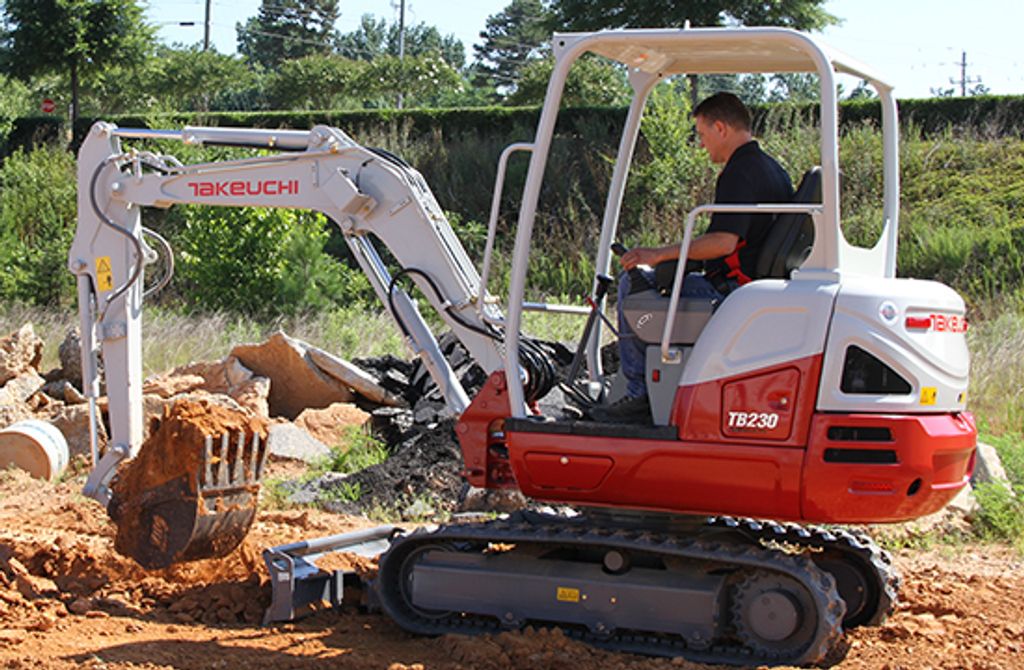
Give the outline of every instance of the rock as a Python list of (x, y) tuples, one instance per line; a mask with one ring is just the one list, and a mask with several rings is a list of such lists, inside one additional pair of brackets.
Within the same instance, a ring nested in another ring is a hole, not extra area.
[(352, 402), (353, 394), (348, 385), (325, 373), (311, 359), (307, 345), (279, 331), (262, 344), (236, 346), (230, 353), (256, 374), (270, 378), (269, 410), (271, 416), (281, 416), (293, 420), (306, 408), (323, 408), (337, 402)]
[(87, 400), (83, 394), (71, 383), (64, 379), (58, 379), (53, 381), (48, 382), (42, 387), (41, 391), (50, 397), (63, 402), (68, 405), (72, 405), (85, 403)]
[(35, 333), (31, 324), (27, 323), (15, 333), (0, 339), (0, 386), (5, 385), (12, 379), (30, 371), (38, 372), (42, 354), (43, 342)]
[(35, 369), (29, 369), (13, 377), (9, 378), (0, 390), (0, 405), (23, 403), (40, 390), (46, 382), (43, 378)]
[(993, 446), (978, 441), (977, 446), (976, 468), (972, 476), (972, 484), (976, 485), (980, 483), (992, 483), (999, 484), (1012, 491), (1010, 483), (997, 451)]
[(81, 341), (79, 331), (77, 327), (68, 331), (58, 350), (58, 355), (61, 365), (61, 377), (81, 389), (83, 385), (81, 361)]
[(403, 518), (408, 520), (430, 518), (436, 513), (435, 509), (423, 499), (418, 499), (403, 510), (402, 514)]
[(329, 456), (330, 452), (328, 447), (301, 428), (291, 423), (281, 423), (270, 426), (267, 442), (268, 453), (279, 458), (297, 460), (307, 463), (313, 463)]
[(911, 531), (917, 533), (927, 533), (932, 531), (947, 532), (969, 532), (971, 520), (979, 508), (970, 486), (965, 486), (951, 502), (944, 508), (930, 515), (922, 517), (906, 524)]
[(353, 426), (358, 427), (365, 425), (370, 415), (351, 403), (335, 403), (324, 409), (308, 409), (303, 411), (295, 421), (296, 425), (324, 444), (333, 447), (343, 443), (348, 432)]
[(10, 425), (19, 421), (32, 418), (34, 416), (28, 406), (22, 403), (12, 404), (6, 404), (0, 403), (0, 429), (5, 428)]
[(178, 395), (200, 392), (230, 397), (240, 405), (262, 417), (269, 418), (268, 398), (270, 390), (270, 381), (267, 377), (256, 376), (235, 357), (230, 356), (223, 361), (191, 363), (168, 372), (149, 378), (144, 385), (143, 393), (168, 399)]
[(271, 382), (269, 378), (262, 376), (253, 376), (252, 378), (235, 388), (230, 395), (238, 404), (254, 412), (259, 416), (266, 418), (270, 418), (269, 403), (269, 397), (271, 386)]
[(391, 406), (401, 406), (405, 404), (404, 400), (381, 386), (378, 380), (362, 369), (350, 362), (315, 347), (309, 346), (308, 351), (311, 360), (323, 372), (350, 387), (362, 396), (376, 403)]
[(464, 512), (495, 512), (504, 513), (513, 512), (528, 507), (528, 499), (517, 489), (498, 489), (494, 490), (468, 486), (458, 506), (458, 510)]
[(84, 598), (78, 598), (67, 606), (69, 612), (78, 615), (83, 615), (92, 610), (92, 603), (90, 599)]
[[(50, 408), (47, 420), (63, 434), (67, 442), (70, 458), (81, 455), (91, 456), (89, 429), (89, 411), (87, 405), (77, 405), (65, 406), (56, 404)], [(101, 452), (105, 449), (108, 437), (106, 433), (106, 429), (103, 421), (97, 421), (98, 447)]]

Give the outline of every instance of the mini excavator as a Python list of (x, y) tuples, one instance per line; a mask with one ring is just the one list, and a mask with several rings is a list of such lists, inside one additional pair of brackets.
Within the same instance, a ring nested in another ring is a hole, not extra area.
[[(965, 405), (969, 378), (964, 301), (939, 282), (896, 277), (899, 205), (897, 107), (891, 88), (873, 70), (802, 33), (780, 28), (621, 30), (554, 35), (555, 64), (533, 142), (509, 145), (500, 158), (482, 270), (478, 273), (420, 174), (396, 155), (360, 145), (339, 129), (319, 125), (308, 131), (188, 127), (178, 132), (94, 124), (79, 153), (78, 228), (68, 259), (78, 284), (85, 378), (95, 436), (101, 356), (105, 375), (111, 437), (103, 454), (96, 448), (85, 494), (116, 509), (116, 469), (137, 454), (143, 438), (141, 328), (144, 267), (157, 256), (141, 224), (140, 208), (179, 204), (300, 208), (320, 211), (337, 224), (357, 262), (456, 415), (466, 481), (484, 489), (517, 488), (528, 497), (577, 509), (574, 515), (532, 512), (405, 532), (388, 527), (268, 549), (274, 596), (268, 619), (289, 618), (299, 606), (325, 599), (339, 603), (346, 576), (315, 569), (316, 555), (338, 548), (379, 553), (379, 571), (370, 585), (370, 601), (408, 631), (428, 635), (489, 632), (526, 626), (558, 626), (579, 639), (611, 649), (744, 665), (817, 663), (836, 651), (845, 629), (880, 623), (893, 608), (898, 581), (888, 555), (863, 533), (840, 525), (905, 521), (938, 511), (966, 485), (974, 467), (976, 427)], [(633, 89), (601, 224), (594, 268), (607, 276), (625, 186), (646, 100), (654, 85), (672, 75), (748, 72), (808, 72), (820, 77), (820, 166), (807, 173), (792, 204), (699, 205), (686, 217), (679, 253), (684, 259), (698, 219), (714, 212), (767, 212), (775, 216), (753, 280), (718, 301), (680, 298), (683, 263), (663, 288), (629, 295), (624, 311), (646, 347), (651, 425), (613, 425), (543, 410), (537, 403), (559, 382), (575, 394), (614, 400), (623, 385), (602, 369), (597, 334), (588, 328), (579, 350), (583, 379), (561, 379), (541, 347), (520, 333), (524, 309), (573, 309), (525, 302), (534, 218), (566, 77), (574, 61), (588, 52), (622, 65)], [(135, 552), (153, 566), (223, 554), (239, 541), (251, 523), (264, 455), (263, 443), (245, 433), (205, 437), (182, 480), (143, 500)], [(871, 248), (847, 242), (841, 228), (836, 73), (859, 76), (877, 89), (881, 110), (883, 179), (880, 236)], [(516, 151), (530, 154), (510, 269), (510, 292), (503, 305), (487, 291), (506, 164)], [(412, 297), (397, 281), (409, 278), (489, 377), (471, 398), (446, 360)], [(246, 159), (191, 165), (137, 146), (154, 139), (261, 149)], [(400, 269), (383, 262), (381, 246)]]

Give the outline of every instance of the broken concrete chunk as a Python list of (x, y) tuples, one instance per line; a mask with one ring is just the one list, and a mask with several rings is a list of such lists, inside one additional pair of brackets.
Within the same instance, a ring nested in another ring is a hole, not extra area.
[(267, 448), (270, 455), (280, 458), (301, 461), (307, 463), (314, 463), (327, 457), (330, 453), (330, 449), (320, 441), (301, 428), (291, 423), (281, 423), (270, 426), (267, 442)]
[(315, 347), (309, 346), (308, 351), (310, 359), (325, 373), (351, 388), (365, 398), (379, 404), (391, 406), (400, 406), (405, 404), (401, 397), (388, 391), (372, 376), (364, 370), (350, 362)]
[(40, 390), (46, 382), (43, 378), (35, 369), (29, 369), (9, 379), (0, 389), (0, 405), (23, 403)]
[(6, 337), (0, 339), (0, 386), (7, 384), (10, 380), (30, 371), (38, 372), (42, 354), (43, 342), (35, 333), (31, 323), (27, 323), (14, 333)]
[(325, 373), (310, 359), (308, 346), (279, 331), (262, 344), (236, 346), (230, 353), (254, 373), (271, 379), (269, 406), (271, 416), (281, 416), (293, 420), (306, 408), (323, 408), (337, 402), (349, 402), (353, 400), (353, 394), (348, 385)]

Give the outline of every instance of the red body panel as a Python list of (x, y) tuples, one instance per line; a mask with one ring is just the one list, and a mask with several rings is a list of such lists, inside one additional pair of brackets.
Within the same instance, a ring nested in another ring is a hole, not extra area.
[(976, 431), (971, 414), (827, 414), (814, 411), (822, 357), (814, 356), (740, 376), (678, 389), (672, 416), (679, 440), (573, 434), (564, 432), (504, 431), (502, 418), (509, 416), (503, 375), (495, 372), (459, 422), (458, 431), (470, 483), (493, 488), (510, 486), (509, 470), (524, 495), (547, 501), (685, 513), (766, 517), (804, 521), (854, 523), (903, 521), (931, 513), (948, 503), (967, 482), (973, 468)]
[[(968, 482), (973, 470), (976, 433), (973, 417), (969, 413), (925, 415), (818, 414), (814, 418), (804, 467), (802, 506), (804, 518), (848, 523), (905, 521), (936, 512), (949, 502)], [(825, 450), (839, 448), (895, 451), (897, 463), (875, 464), (826, 462)], [(847, 441), (828, 438), (829, 428), (867, 428), (883, 427), (891, 432), (891, 441)]]

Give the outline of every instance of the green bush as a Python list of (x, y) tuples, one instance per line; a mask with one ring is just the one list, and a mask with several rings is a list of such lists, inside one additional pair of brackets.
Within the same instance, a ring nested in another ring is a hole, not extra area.
[(205, 310), (233, 310), (259, 316), (301, 313), (363, 301), (369, 296), (369, 285), (364, 275), (323, 253), (329, 234), (326, 220), (322, 215), (293, 210), (246, 208), (218, 208), (189, 206), (182, 208), (184, 223), (174, 240), (178, 255), (178, 290), (189, 306)]
[(0, 171), (0, 285), (0, 298), (10, 301), (57, 306), (68, 304), (74, 299), (74, 280), (67, 268), (67, 257), (77, 219), (75, 162), (71, 153), (45, 144), (32, 152), (16, 151), (6, 158)]

